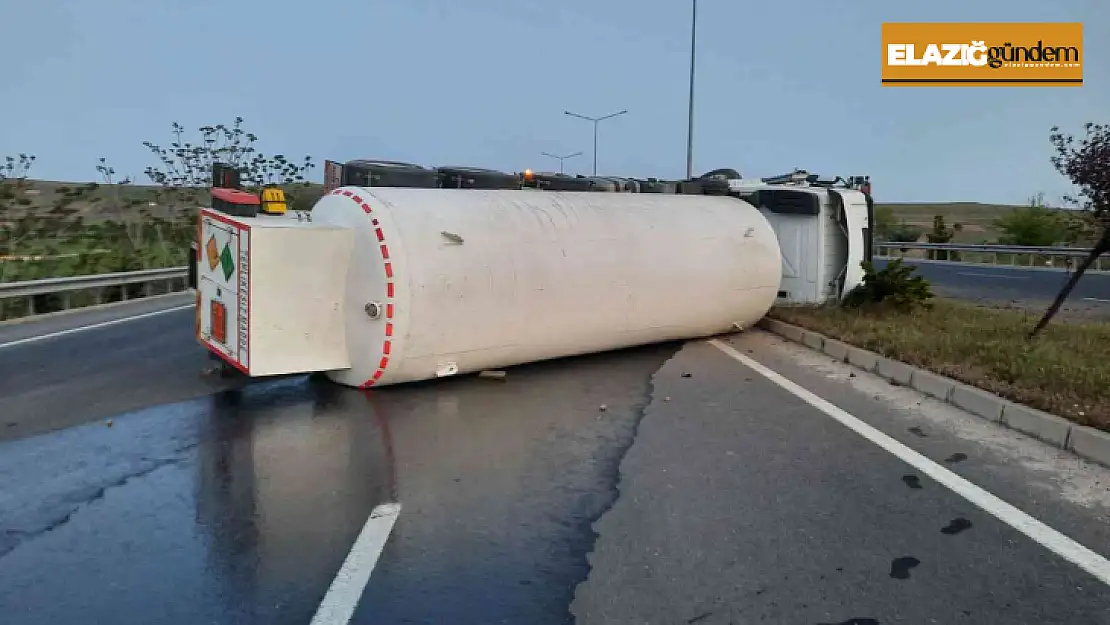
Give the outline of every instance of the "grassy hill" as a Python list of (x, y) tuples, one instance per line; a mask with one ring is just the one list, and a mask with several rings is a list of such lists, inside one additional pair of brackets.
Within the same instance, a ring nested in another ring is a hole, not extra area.
[[(155, 216), (171, 217), (169, 207), (158, 205), (160, 187), (148, 185), (101, 185), (97, 189), (88, 193), (86, 197), (73, 203), (71, 207), (87, 222), (94, 222), (120, 218), (123, 210), (137, 202), (144, 206)], [(28, 182), (30, 190), (26, 196), (32, 203), (24, 209), (31, 211), (49, 210), (68, 190), (84, 186), (90, 183), (35, 180)], [(311, 183), (308, 187), (297, 185), (288, 189), (288, 194), (295, 208), (309, 208), (323, 193), (322, 185)], [(206, 192), (198, 192), (198, 205), (207, 205), (209, 200)]]
[(1007, 205), (986, 204), (971, 202), (954, 202), (952, 203), (876, 203), (876, 207), (891, 207), (896, 221), (928, 231), (932, 228), (934, 216), (942, 215), (949, 226), (958, 223), (963, 226), (962, 231), (955, 234), (954, 243), (973, 243), (996, 242), (999, 233), (994, 225), (996, 220), (1019, 206)]

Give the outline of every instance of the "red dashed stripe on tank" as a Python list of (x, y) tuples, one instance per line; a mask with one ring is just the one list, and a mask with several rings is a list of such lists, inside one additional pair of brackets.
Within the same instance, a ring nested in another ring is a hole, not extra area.
[[(371, 216), (371, 222), (374, 227), (374, 232), (379, 244), (379, 249), (383, 262), (386, 281), (386, 293), (387, 301), (385, 305), (385, 337), (381, 349), (381, 356), (377, 369), (371, 378), (362, 383), (359, 387), (364, 389), (373, 386), (383, 375), (388, 366), (392, 347), (393, 328), (395, 290), (393, 269), (387, 244), (378, 220)], [(362, 198), (350, 190), (344, 189), (335, 189), (331, 194), (347, 197), (359, 204), (365, 214), (372, 215), (373, 211), (371, 206)]]

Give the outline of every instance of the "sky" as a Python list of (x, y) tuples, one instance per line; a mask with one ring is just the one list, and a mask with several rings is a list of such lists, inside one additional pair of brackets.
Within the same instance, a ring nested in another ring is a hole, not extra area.
[[(557, 170), (558, 163), (540, 153), (584, 153), (565, 162), (569, 173), (591, 172), (592, 124), (563, 114), (564, 109), (595, 117), (627, 108), (629, 113), (599, 124), (598, 172), (603, 175), (679, 178), (685, 174), (691, 0), (120, 0), (0, 0), (0, 155), (32, 153), (38, 157), (32, 178), (94, 181), (98, 157), (139, 183), (153, 158), (141, 142), (168, 143), (174, 120), (191, 129), (244, 117), (262, 152), (312, 157), (319, 165), (311, 177), (321, 181), (323, 159), (381, 158), (435, 165), (465, 165), (507, 170)], [(1020, 204), (1040, 192), (1051, 202), (1070, 190), (1067, 183), (1051, 166), (1048, 133), (1053, 124), (1079, 134), (1085, 121), (1110, 122), (1110, 3), (1105, 0), (934, 0), (912, 4), (875, 0), (762, 2), (699, 0), (694, 173), (730, 166), (746, 176), (769, 176), (800, 168), (824, 175), (870, 175), (879, 202), (971, 201)], [(884, 21), (1084, 21), (1085, 86), (1077, 88), (885, 88), (880, 86), (881, 26)]]

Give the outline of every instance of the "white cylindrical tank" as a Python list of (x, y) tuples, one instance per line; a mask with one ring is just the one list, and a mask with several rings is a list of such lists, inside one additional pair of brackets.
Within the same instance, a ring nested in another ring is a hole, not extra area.
[(767, 220), (754, 206), (733, 197), (658, 194), (342, 187), (321, 198), (312, 211), (313, 222), (355, 228), (355, 246), (348, 269), (344, 317), (351, 368), (327, 373), (336, 382), (354, 386), (380, 386), (669, 340), (702, 337), (751, 326), (768, 312), (777, 296), (782, 272), (778, 239)]

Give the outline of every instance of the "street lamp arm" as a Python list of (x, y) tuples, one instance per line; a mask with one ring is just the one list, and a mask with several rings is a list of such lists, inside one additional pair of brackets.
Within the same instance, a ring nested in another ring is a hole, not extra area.
[(596, 118), (589, 117), (568, 111), (564, 111), (564, 114), (570, 116), (582, 119), (593, 122), (599, 121)]
[(599, 118), (595, 121), (600, 121), (611, 118), (628, 113), (627, 109), (616, 112)]

